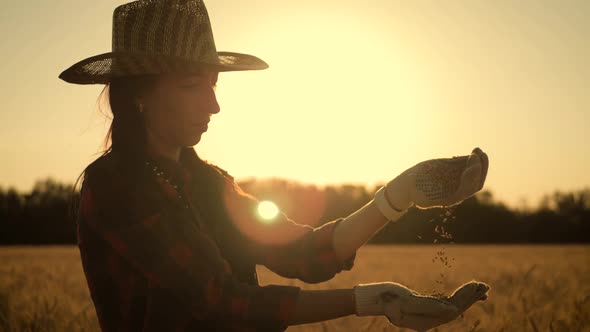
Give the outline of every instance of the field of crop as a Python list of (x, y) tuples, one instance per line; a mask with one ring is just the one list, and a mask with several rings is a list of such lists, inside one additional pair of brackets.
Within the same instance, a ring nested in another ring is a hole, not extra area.
[[(483, 281), (491, 285), (488, 300), (476, 303), (460, 318), (433, 331), (590, 331), (590, 246), (519, 246), (491, 246), (446, 244), (426, 246), (365, 246), (359, 250), (353, 270), (340, 273), (330, 281), (312, 285), (280, 277), (262, 267), (258, 267), (261, 284), (279, 284), (298, 285), (305, 289), (349, 288), (358, 283), (381, 281), (396, 281), (423, 293), (450, 292), (463, 283), (473, 279)], [(90, 300), (76, 246), (47, 247), (0, 247), (0, 331), (99, 331), (94, 309)], [(363, 317), (350, 316), (325, 322), (289, 327), (289, 332), (318, 331), (404, 331), (388, 324), (385, 317)]]

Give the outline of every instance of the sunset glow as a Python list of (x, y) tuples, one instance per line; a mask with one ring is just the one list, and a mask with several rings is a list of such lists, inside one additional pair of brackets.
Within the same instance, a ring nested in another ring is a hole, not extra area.
[[(271, 66), (267, 70), (220, 73), (216, 92), (221, 111), (213, 116), (195, 149), (199, 155), (228, 170), (236, 179), (277, 177), (317, 185), (351, 183), (368, 187), (387, 182), (411, 166), (428, 159), (468, 154), (477, 145), (491, 158), (485, 188), (512, 207), (525, 202), (535, 206), (542, 195), (557, 190), (574, 190), (590, 184), (590, 154), (579, 151), (590, 130), (590, 96), (588, 88), (590, 45), (588, 40), (590, 1), (513, 1), (509, 2), (437, 1), (285, 1), (254, 0), (245, 5), (225, 0), (206, 1), (218, 51), (233, 51), (257, 55)], [(0, 149), (5, 157), (0, 168), (0, 186), (28, 190), (38, 178), (50, 176), (72, 184), (84, 168), (98, 157), (110, 123), (108, 106), (98, 109), (97, 98), (103, 85), (75, 86), (57, 79), (60, 71), (83, 58), (111, 50), (112, 8), (126, 1), (111, 0), (95, 2), (24, 2), (5, 8), (0, 30), (13, 32), (0, 47), (4, 49), (2, 96), (4, 111), (0, 113)], [(29, 20), (23, 13), (35, 18), (29, 26), (18, 23)], [(43, 48), (43, 57), (35, 52)]]

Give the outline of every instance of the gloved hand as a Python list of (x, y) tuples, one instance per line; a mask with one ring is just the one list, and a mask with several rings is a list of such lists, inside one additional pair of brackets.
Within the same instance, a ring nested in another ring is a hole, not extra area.
[[(437, 317), (442, 316), (447, 317), (458, 313), (457, 307), (450, 303), (445, 301), (434, 300), (430, 297), (424, 296), (398, 283), (392, 282), (377, 282), (379, 283), (359, 284), (353, 287), (355, 300), (356, 316), (368, 316), (391, 315), (392, 319), (397, 319), (401, 316), (393, 311), (400, 310), (405, 313), (406, 312), (427, 314)], [(395, 299), (395, 301), (389, 301), (389, 297)]]
[[(456, 289), (451, 296), (430, 296), (413, 293), (415, 297), (421, 298), (422, 304), (412, 298), (405, 298), (394, 292), (386, 292), (381, 294), (381, 298), (384, 304), (384, 312), (390, 323), (398, 327), (407, 328), (422, 332), (454, 320), (477, 301), (482, 301), (487, 299), (490, 286), (484, 283), (472, 280)], [(432, 310), (435, 306), (437, 302), (443, 303), (451, 308), (447, 312), (439, 310)], [(433, 304), (426, 304), (430, 300)], [(407, 305), (408, 301), (414, 305)]]
[(403, 172), (386, 185), (386, 194), (391, 200), (393, 205), (402, 208), (406, 208), (412, 204), (419, 208), (426, 209), (436, 207), (447, 207), (457, 205), (483, 188), (487, 174), (489, 162), (487, 154), (477, 147), (468, 155), (426, 160), (417, 164)]

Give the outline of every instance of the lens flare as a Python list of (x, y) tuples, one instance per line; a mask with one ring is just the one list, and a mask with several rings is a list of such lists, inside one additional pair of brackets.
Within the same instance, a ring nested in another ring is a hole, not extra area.
[(278, 207), (271, 201), (263, 201), (258, 204), (258, 213), (261, 218), (262, 222), (267, 223), (272, 223), (274, 218), (278, 215), (279, 211)]

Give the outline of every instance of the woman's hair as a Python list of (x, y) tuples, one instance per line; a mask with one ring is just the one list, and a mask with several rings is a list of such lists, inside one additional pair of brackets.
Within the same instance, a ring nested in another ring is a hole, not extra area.
[(135, 163), (140, 162), (141, 154), (144, 150), (146, 143), (146, 134), (143, 114), (139, 112), (138, 102), (138, 98), (149, 91), (157, 79), (157, 75), (143, 75), (117, 78), (112, 80), (107, 86), (109, 104), (113, 117), (112, 122), (104, 142), (105, 152), (111, 151), (124, 161), (124, 164), (131, 166)]
[[(144, 120), (142, 115), (139, 111), (138, 102), (138, 98), (149, 91), (153, 87), (158, 75), (138, 75), (134, 76), (114, 77), (103, 89), (98, 98), (99, 110), (101, 101), (108, 100), (109, 108), (112, 114), (112, 119), (111, 124), (103, 143), (103, 151), (99, 152), (103, 156), (110, 152), (116, 155), (118, 159), (122, 161), (121, 165), (125, 168), (134, 169), (141, 162), (142, 154), (145, 150), (146, 140), (146, 134)], [(73, 186), (72, 199), (70, 202), (70, 216), (74, 216), (78, 208), (73, 201), (77, 196), (77, 186), (80, 180), (84, 175), (88, 167), (88, 165), (78, 177)], [(135, 174), (132, 171), (128, 174)]]

